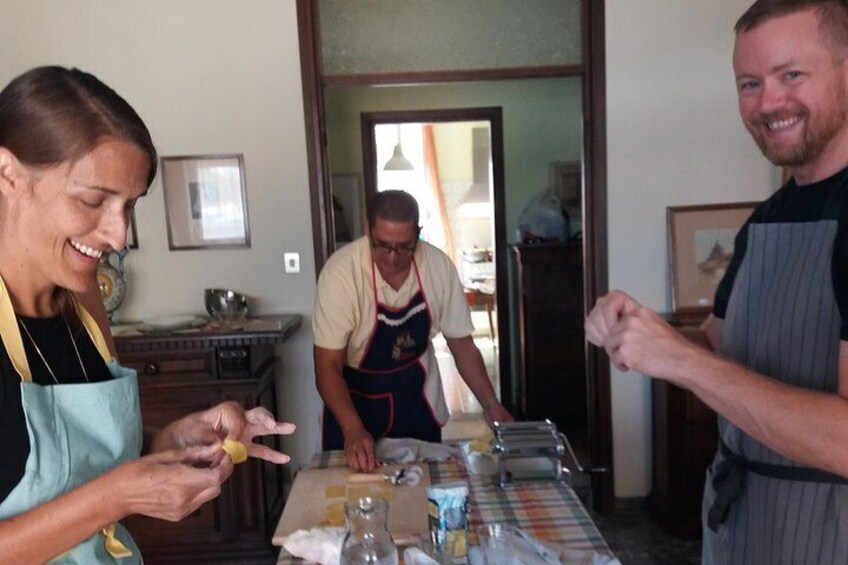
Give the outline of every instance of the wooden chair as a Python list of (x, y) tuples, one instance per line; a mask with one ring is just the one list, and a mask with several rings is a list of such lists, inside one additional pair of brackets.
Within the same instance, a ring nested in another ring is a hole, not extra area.
[(484, 293), (477, 289), (465, 288), (464, 292), (469, 305), (471, 307), (480, 305), (485, 307), (487, 313), (491, 338), (494, 342), (496, 336), (494, 327), (492, 310), (495, 306), (495, 294)]

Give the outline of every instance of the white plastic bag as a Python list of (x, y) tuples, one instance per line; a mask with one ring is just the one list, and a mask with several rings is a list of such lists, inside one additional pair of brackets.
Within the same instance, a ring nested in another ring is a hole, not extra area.
[(560, 200), (552, 190), (548, 188), (534, 196), (521, 212), (518, 219), (522, 242), (549, 241), (564, 241), (568, 237), (566, 220), (563, 214)]

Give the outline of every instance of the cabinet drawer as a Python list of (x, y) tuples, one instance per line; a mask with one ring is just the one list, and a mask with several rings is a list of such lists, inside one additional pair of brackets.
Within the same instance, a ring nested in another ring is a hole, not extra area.
[(139, 377), (142, 382), (149, 378), (167, 377), (170, 382), (188, 382), (200, 380), (208, 380), (217, 378), (216, 352), (214, 348), (208, 349), (174, 350), (154, 351), (139, 353), (123, 353), (120, 358), (122, 364), (138, 371)]
[(184, 547), (188, 545), (199, 545), (222, 544), (232, 541), (234, 534), (230, 499), (232, 498), (231, 486), (224, 482), (220, 496), (201, 506), (194, 512), (177, 523), (152, 518), (141, 515), (132, 515), (121, 521), (129, 531), (144, 554), (151, 548)]

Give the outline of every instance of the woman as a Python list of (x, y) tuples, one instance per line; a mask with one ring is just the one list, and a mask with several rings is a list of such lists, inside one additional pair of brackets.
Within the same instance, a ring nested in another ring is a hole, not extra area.
[(275, 422), (269, 411), (259, 408), (245, 412), (233, 402), (176, 421), (144, 443), (148, 455), (138, 458), (143, 443), (135, 372), (120, 367), (109, 354), (104, 334), (74, 294), (91, 295), (100, 254), (124, 247), (130, 212), (156, 176), (157, 157), (147, 128), (127, 102), (89, 73), (57, 67), (40, 67), (16, 78), (0, 94), (0, 355), (0, 563), (34, 563), (57, 559), (63, 563), (140, 563), (142, 559), (131, 537), (117, 522), (130, 513), (177, 521), (220, 493), (220, 486), (233, 471), (233, 461), (223, 452), (223, 439), (235, 439), (247, 446), (249, 455), (282, 464), (290, 458), (252, 441), (254, 436), (292, 433), (294, 425)]

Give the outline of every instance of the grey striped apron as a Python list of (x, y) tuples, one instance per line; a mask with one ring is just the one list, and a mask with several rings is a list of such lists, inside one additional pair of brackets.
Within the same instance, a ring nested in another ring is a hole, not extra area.
[[(796, 223), (753, 223), (749, 226), (746, 252), (735, 279), (726, 314), (722, 350), (723, 355), (768, 376), (792, 385), (818, 391), (836, 392), (838, 385), (838, 362), (841, 320), (833, 290), (831, 268), (839, 205), (827, 205), (828, 216), (819, 221)], [(712, 479), (728, 458), (720, 449), (707, 473), (702, 517), (705, 525), (702, 564), (774, 565), (787, 564), (848, 564), (848, 485), (829, 482), (779, 479), (748, 471), (738, 476), (742, 484), (741, 495), (727, 509), (725, 521), (714, 531), (707, 527), (710, 509), (717, 496)], [(746, 461), (784, 467), (801, 467), (797, 463), (782, 456), (748, 436), (724, 418), (719, 418), (720, 437), (729, 450)]]

